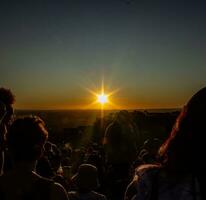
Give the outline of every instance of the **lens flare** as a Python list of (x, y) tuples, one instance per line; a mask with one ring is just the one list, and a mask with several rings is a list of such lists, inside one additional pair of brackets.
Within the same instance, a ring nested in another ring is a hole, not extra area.
[(97, 101), (101, 104), (103, 105), (104, 104), (108, 102), (108, 95), (107, 95), (103, 93), (98, 95), (97, 96)]
[[(102, 81), (100, 89), (98, 89), (95, 86), (95, 90), (87, 87), (85, 88), (88, 92), (94, 96), (95, 100), (88, 105), (84, 107), (87, 109), (88, 108), (97, 108), (102, 110), (102, 111), (106, 109), (120, 109), (121, 107), (113, 102), (114, 98), (113, 100), (111, 97), (112, 96), (120, 90), (118, 89), (108, 91), (109, 86), (105, 87), (108, 89), (105, 89), (104, 79), (102, 79)], [(96, 91), (98, 90), (98, 92)]]

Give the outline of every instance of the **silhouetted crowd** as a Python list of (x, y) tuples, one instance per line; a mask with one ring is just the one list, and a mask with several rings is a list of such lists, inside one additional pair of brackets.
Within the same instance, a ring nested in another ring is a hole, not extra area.
[(92, 141), (88, 144), (79, 148), (75, 148), (68, 144), (55, 144), (49, 140), (49, 134), (44, 121), (39, 116), (27, 116), (14, 118), (13, 104), (15, 103), (15, 97), (11, 90), (1, 87), (0, 93), (0, 200), (67, 200), (153, 200), (206, 200), (205, 179), (206, 165), (204, 161), (206, 124), (206, 88), (202, 89), (195, 94), (182, 109), (176, 120), (171, 132), (163, 143), (159, 138), (151, 138), (144, 140), (138, 128), (134, 123), (126, 112), (122, 111), (114, 117), (113, 121), (107, 125), (103, 136), (100, 143), (96, 143)]

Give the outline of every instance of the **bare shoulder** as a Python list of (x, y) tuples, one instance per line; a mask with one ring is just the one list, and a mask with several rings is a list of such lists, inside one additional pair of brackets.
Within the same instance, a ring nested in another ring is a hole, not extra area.
[(51, 200), (57, 200), (55, 199), (62, 200), (68, 200), (68, 195), (66, 191), (63, 186), (55, 182), (51, 185), (51, 193), (50, 197), (51, 195)]
[(142, 165), (138, 167), (135, 171), (135, 175), (133, 180), (136, 185), (136, 187), (139, 185), (144, 185), (145, 188), (145, 185), (148, 185), (149, 188), (152, 183), (152, 182), (155, 178), (156, 177), (157, 177), (160, 172), (162, 167), (161, 165), (151, 164), (145, 164), (147, 165)]
[(141, 176), (142, 175), (147, 172), (152, 172), (157, 170), (161, 168), (161, 165), (157, 164), (143, 164), (145, 165), (141, 165), (135, 169), (135, 175)]
[(141, 165), (135, 169), (135, 173), (134, 177), (132, 181), (127, 187), (124, 198), (124, 200), (139, 199), (147, 199), (146, 197), (147, 193), (151, 191), (151, 186), (153, 178), (157, 173), (161, 167), (160, 165), (152, 164), (143, 164), (145, 165)]

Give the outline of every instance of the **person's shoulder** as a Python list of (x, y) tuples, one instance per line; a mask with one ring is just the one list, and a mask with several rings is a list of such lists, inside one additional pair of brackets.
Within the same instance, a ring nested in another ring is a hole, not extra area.
[(50, 189), (50, 195), (49, 195), (51, 200), (57, 200), (55, 199), (64, 200), (68, 200), (68, 196), (66, 191), (62, 185), (56, 182), (51, 179), (50, 179), (43, 177), (39, 176), (38, 185), (38, 187), (46, 188), (49, 187)]
[(136, 198), (134, 199), (146, 199), (147, 194), (150, 194), (151, 192), (153, 183), (157, 176), (160, 169), (161, 169), (161, 165), (157, 164), (143, 164), (145, 165), (141, 165), (135, 169), (135, 175), (132, 182), (128, 185), (125, 195), (125, 199), (130, 199), (134, 197)]
[(106, 196), (102, 194), (98, 193), (94, 191), (93, 191), (90, 193), (98, 199), (101, 200), (106, 200)]
[(145, 185), (150, 185), (150, 184), (159, 173), (162, 167), (160, 166), (162, 165), (156, 164), (143, 164), (145, 165), (141, 165), (135, 169), (135, 175), (133, 181), (138, 185), (142, 183), (147, 184)]
[(71, 191), (67, 193), (72, 196), (76, 195), (75, 196), (79, 194), (75, 191)]
[(53, 182), (51, 185), (51, 200), (59, 199), (60, 200), (68, 200), (68, 195), (66, 191), (62, 185), (56, 182)]
[(135, 174), (139, 176), (141, 176), (145, 174), (146, 173), (150, 173), (148, 174), (153, 173), (154, 173), (160, 170), (162, 167), (160, 164), (145, 164), (138, 166), (135, 170)]
[(74, 200), (79, 198), (79, 195), (77, 191), (72, 191), (68, 192), (68, 194), (69, 200)]

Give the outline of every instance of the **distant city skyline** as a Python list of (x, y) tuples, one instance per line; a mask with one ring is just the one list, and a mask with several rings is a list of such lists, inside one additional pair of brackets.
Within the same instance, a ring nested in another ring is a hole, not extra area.
[(0, 86), (10, 88), (16, 95), (15, 109), (97, 109), (101, 107), (99, 103), (94, 104), (95, 98), (88, 90), (92, 90), (96, 93), (101, 92), (102, 79), (104, 79), (105, 94), (118, 90), (109, 97), (112, 104), (105, 104), (105, 109), (137, 109), (160, 108), (181, 108), (195, 92), (206, 85), (206, 62), (205, 58), (206, 46), (206, 5), (205, 1), (161, 0), (154, 1), (122, 0), (53, 0), (51, 1), (9, 1), (0, 3)]

